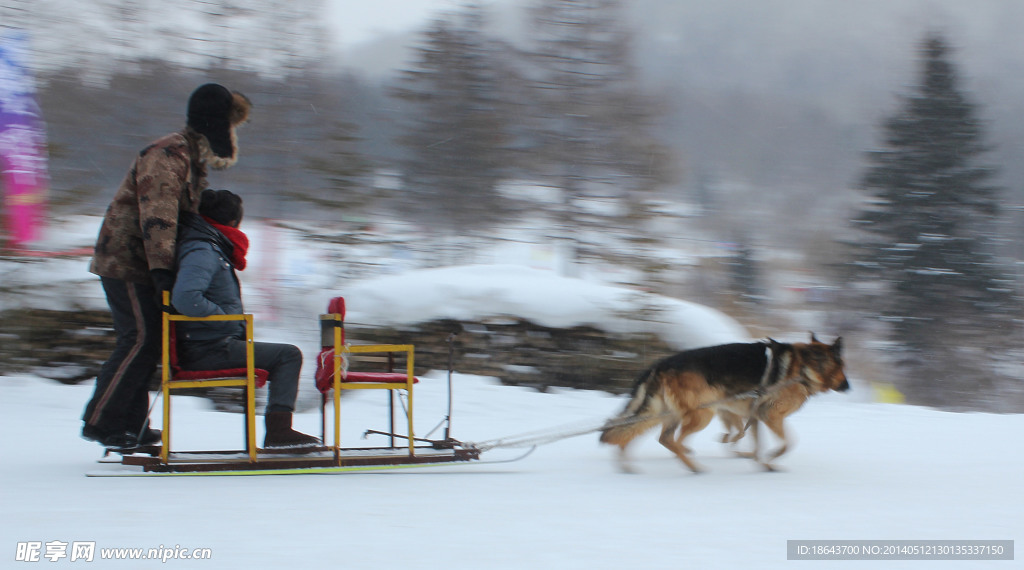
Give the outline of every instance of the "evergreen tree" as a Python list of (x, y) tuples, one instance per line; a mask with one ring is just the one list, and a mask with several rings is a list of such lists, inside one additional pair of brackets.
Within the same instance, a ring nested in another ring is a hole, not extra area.
[[(560, 223), (573, 250), (581, 227), (586, 225), (585, 215), (578, 209), (578, 200), (598, 192), (605, 195), (612, 189), (620, 199), (628, 200), (634, 192), (650, 190), (664, 182), (667, 175), (667, 150), (652, 134), (660, 110), (657, 104), (643, 93), (632, 57), (631, 34), (623, 22), (623, 10), (620, 0), (538, 0), (532, 9), (530, 69), (535, 104), (527, 117), (532, 121), (532, 146), (535, 168), (556, 182), (564, 196)], [(595, 225), (607, 225), (607, 219)], [(575, 250), (568, 257), (575, 260)]]
[(408, 151), (402, 165), (403, 190), (408, 196), (405, 210), (419, 220), (448, 233), (488, 226), (501, 217), (501, 201), (495, 187), (504, 175), (505, 164), (509, 159), (509, 140), (500, 89), (500, 66), (497, 62), (497, 43), (484, 34), (485, 16), (479, 3), (466, 7), (460, 12), (435, 20), (424, 34), (423, 44), (417, 48), (417, 60), (411, 69), (405, 70), (393, 95), (410, 105), (409, 122), (398, 142)]
[(632, 58), (632, 37), (623, 20), (623, 9), (619, 0), (540, 0), (531, 11), (533, 22), (531, 32), (534, 45), (532, 50), (534, 97), (538, 104), (535, 109), (541, 154), (559, 167), (576, 164), (574, 181), (598, 178), (599, 174), (617, 173), (635, 176), (637, 187), (657, 185), (663, 150), (651, 134), (658, 107), (652, 99), (643, 94)]
[(867, 207), (852, 221), (867, 236), (855, 246), (855, 279), (882, 286), (885, 294), (869, 296), (863, 309), (889, 325), (893, 344), (899, 347), (899, 361), (907, 375), (906, 390), (927, 403), (942, 404), (956, 394), (956, 400), (973, 399), (995, 373), (990, 367), (1013, 330), (1019, 306), (1011, 281), (996, 256), (999, 189), (990, 182), (995, 171), (980, 160), (987, 149), (975, 107), (963, 93), (945, 41), (939, 35), (929, 35), (923, 43), (920, 83), (901, 100), (901, 109), (885, 123), (885, 147), (869, 153), (869, 163), (861, 187), (868, 196)]
[[(297, 167), (289, 169), (294, 181), (282, 187), (280, 194), (290, 200), (296, 200), (310, 204), (321, 213), (333, 218), (360, 218), (376, 206), (378, 197), (371, 184), (374, 164), (364, 153), (362, 147), (361, 126), (352, 119), (362, 111), (354, 96), (363, 89), (359, 79), (351, 75), (333, 77), (319, 74), (307, 74), (302, 83), (301, 104), (292, 109), (282, 109), (280, 116), (288, 119), (287, 128), (292, 140), (283, 147), (294, 152), (293, 161), (301, 163)], [(296, 179), (294, 172), (305, 172), (310, 175), (307, 179)]]

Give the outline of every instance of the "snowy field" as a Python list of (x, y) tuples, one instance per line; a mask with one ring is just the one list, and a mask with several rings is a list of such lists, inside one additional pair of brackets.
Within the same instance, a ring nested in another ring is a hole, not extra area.
[[(612, 452), (591, 433), (544, 445), (519, 462), (486, 463), (516, 457), (522, 449), (492, 449), (478, 462), (397, 472), (255, 477), (97, 478), (84, 476), (107, 466), (98, 465), (99, 447), (78, 438), (80, 410), (91, 393), (91, 385), (65, 386), (35, 377), (4, 377), (0, 401), (2, 542), (7, 552), (0, 567), (34, 567), (29, 563), (13, 564), (17, 542), (95, 541), (97, 559), (91, 563), (42, 560), (35, 565), (137, 568), (162, 566), (160, 561), (98, 560), (100, 548), (210, 548), (211, 560), (169, 560), (166, 567), (211, 568), (641, 568), (1011, 568), (1020, 562), (895, 561), (787, 562), (787, 540), (809, 539), (1018, 540), (1024, 537), (1024, 463), (1016, 436), (1024, 430), (1024, 417), (1016, 415), (956, 414), (905, 406), (853, 402), (844, 394), (817, 396), (788, 421), (798, 445), (779, 462), (782, 472), (764, 473), (751, 461), (732, 457), (715, 439), (721, 430), (717, 422), (690, 440), (707, 473), (693, 475), (656, 443), (653, 431), (634, 450), (635, 475), (618, 472)], [(453, 436), (465, 441), (481, 441), (531, 432), (555, 432), (594, 425), (619, 411), (625, 399), (597, 392), (555, 391), (548, 393), (499, 385), (490, 379), (456, 375)], [(201, 399), (175, 397), (176, 444), (189, 449), (238, 447), (241, 443), (240, 417), (214, 411)], [(343, 400), (345, 442), (359, 445), (363, 429), (385, 427), (383, 394), (360, 392)], [(445, 412), (445, 374), (433, 374), (417, 387), (417, 431), (425, 435)], [(298, 427), (316, 433), (320, 414), (311, 411), (296, 417)]]
[[(79, 438), (81, 412), (92, 391), (92, 382), (69, 387), (34, 375), (6, 375), (0, 370), (0, 546), (0, 567), (65, 566), (139, 568), (162, 566), (157, 560), (99, 560), (103, 549), (209, 549), (210, 560), (167, 560), (167, 567), (210, 568), (580, 568), (1013, 568), (1017, 561), (869, 561), (815, 562), (787, 560), (787, 540), (1024, 540), (1024, 462), (1017, 435), (1024, 432), (1024, 416), (943, 412), (908, 406), (873, 403), (869, 384), (853, 377), (851, 393), (819, 395), (788, 420), (797, 445), (778, 462), (781, 472), (765, 473), (751, 460), (735, 458), (717, 439), (722, 430), (717, 421), (688, 442), (708, 472), (694, 476), (649, 433), (633, 450), (635, 475), (618, 472), (613, 449), (599, 444), (593, 432), (544, 445), (517, 462), (500, 462), (523, 454), (523, 448), (497, 448), (483, 453), (483, 461), (402, 471), (291, 476), (87, 478), (110, 466), (98, 464), (100, 447)], [(352, 318), (378, 323), (395, 314), (418, 318), (518, 315), (555, 326), (591, 324), (622, 331), (636, 325), (620, 318), (634, 304), (659, 307), (658, 319), (645, 323), (674, 344), (688, 345), (747, 340), (742, 325), (703, 306), (623, 290), (595, 280), (566, 280), (536, 267), (478, 266), (381, 275), (338, 287), (299, 278), (281, 294), (259, 290), (259, 264), (242, 274), (249, 309), (257, 314), (257, 339), (298, 343), (307, 355), (297, 428), (318, 434), (319, 412), (310, 410), (315, 318), (332, 295), (345, 294)], [(491, 378), (455, 375), (453, 436), (469, 443), (531, 433), (551, 434), (593, 428), (622, 409), (626, 398), (599, 392), (553, 390), (547, 393), (501, 385)], [(0, 307), (26, 306), (106, 308), (96, 278), (86, 272), (88, 257), (0, 262), (4, 285), (23, 292), (4, 294)], [(175, 449), (229, 449), (241, 446), (241, 416), (214, 411), (206, 399), (175, 397)], [(361, 444), (364, 430), (386, 428), (383, 393), (358, 392), (343, 399), (343, 445)], [(444, 417), (447, 399), (445, 374), (433, 372), (416, 387), (416, 431), (423, 437)], [(48, 561), (16, 562), (18, 544), (95, 542), (94, 562)], [(99, 219), (85, 219), (63, 231), (53, 249), (65, 251), (91, 244)], [(288, 250), (308, 260), (306, 274), (313, 277), (330, 268), (309, 248), (288, 244)], [(301, 320), (269, 313), (290, 299)]]

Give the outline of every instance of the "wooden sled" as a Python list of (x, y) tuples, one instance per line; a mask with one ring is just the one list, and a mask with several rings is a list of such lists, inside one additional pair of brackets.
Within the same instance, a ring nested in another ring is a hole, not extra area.
[[(324, 473), (417, 467), (478, 460), (481, 450), (451, 438), (446, 430), (444, 441), (417, 438), (413, 432), (413, 389), (419, 379), (414, 376), (414, 345), (351, 345), (345, 342), (344, 328), (345, 306), (343, 297), (331, 299), (327, 314), (320, 315), (322, 346), (317, 362), (316, 383), (321, 393), (322, 441), (331, 443), (318, 447), (264, 449), (256, 446), (255, 390), (266, 382), (266, 371), (254, 368), (252, 315), (220, 315), (198, 318), (174, 314), (165, 291), (163, 301), (162, 387), (163, 406), (162, 445), (143, 449), (111, 450), (121, 454), (120, 465), (135, 468), (127, 472), (94, 473), (89, 475), (174, 474), (271, 474)], [(171, 397), (177, 389), (240, 387), (244, 393), (244, 444), (241, 449), (189, 451), (172, 449)], [(174, 323), (182, 321), (217, 321), (244, 320), (248, 350), (246, 368), (212, 371), (186, 371), (177, 366)], [(384, 389), (389, 400), (390, 432), (367, 431), (389, 437), (390, 445), (382, 447), (341, 447), (341, 390)], [(380, 354), (384, 371), (348, 370), (356, 364), (354, 355)], [(396, 398), (403, 391), (406, 399), (404, 434), (396, 432)], [(327, 401), (333, 399), (332, 430), (328, 430)]]

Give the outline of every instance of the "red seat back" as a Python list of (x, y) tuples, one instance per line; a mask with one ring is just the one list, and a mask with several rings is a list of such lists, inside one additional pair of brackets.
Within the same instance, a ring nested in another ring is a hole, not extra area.
[(345, 315), (345, 302), (344, 297), (335, 297), (330, 300), (328, 307), (328, 313), (335, 314), (339, 314), (343, 322), (344, 321)]
[(345, 343), (344, 321), (345, 315), (345, 298), (340, 296), (331, 299), (328, 304), (327, 314), (340, 315), (340, 321), (328, 320), (321, 321), (321, 342), (322, 348), (317, 359), (317, 368), (315, 374), (316, 386), (321, 393), (325, 393), (332, 389), (334, 366), (334, 338), (333, 334), (335, 325), (339, 325), (341, 329), (341, 345)]
[[(172, 380), (203, 380), (223, 378), (233, 378), (244, 377), (248, 374), (246, 367), (214, 370), (185, 370), (181, 369), (178, 358), (176, 342), (176, 331), (175, 322), (169, 322), (169, 358), (171, 370), (170, 375)], [(258, 369), (254, 370), (256, 388), (261, 388), (266, 385), (269, 375), (268, 370)]]

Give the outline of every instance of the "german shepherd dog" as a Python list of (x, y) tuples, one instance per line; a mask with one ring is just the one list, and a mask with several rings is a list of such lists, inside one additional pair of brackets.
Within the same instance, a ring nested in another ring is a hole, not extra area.
[(727, 436), (734, 442), (744, 435), (743, 421), (755, 426), (758, 421), (762, 422), (782, 440), (782, 445), (762, 461), (758, 456), (755, 427), (755, 450), (750, 456), (767, 469), (774, 470), (771, 462), (786, 452), (788, 445), (783, 420), (802, 406), (811, 395), (829, 390), (846, 391), (850, 387), (844, 372), (840, 338), (830, 345), (819, 341), (812, 334), (810, 343), (780, 343), (770, 339), (764, 342), (727, 344), (685, 351), (658, 361), (642, 373), (635, 382), (630, 400), (621, 414), (607, 422), (599, 441), (620, 447), (619, 462), (624, 471), (630, 471), (626, 453), (627, 446), (637, 437), (659, 424), (663, 427), (658, 441), (675, 454), (694, 473), (702, 470), (689, 456), (689, 450), (682, 444), (688, 436), (705, 428), (718, 411), (730, 432)]
[[(717, 408), (717, 413), (726, 430), (721, 439), (722, 443), (734, 444), (743, 438), (748, 430), (753, 434), (753, 449), (749, 452), (735, 451), (736, 456), (752, 458), (760, 463), (768, 470), (774, 470), (773, 465), (759, 460), (759, 444), (758, 425), (774, 406), (775, 413), (780, 413), (778, 406), (787, 401), (793, 406), (789, 414), (799, 409), (810, 395), (799, 383), (781, 386), (771, 393), (766, 392), (764, 397), (753, 397), (744, 400), (748, 404), (728, 407), (722, 406)], [(776, 458), (787, 450), (787, 442), (783, 436), (783, 445), (770, 456), (769, 461)], [(783, 429), (782, 420), (789, 413), (784, 413), (778, 421), (779, 429)], [(733, 410), (746, 409), (745, 413), (738, 413)], [(677, 439), (681, 444), (682, 432)]]

